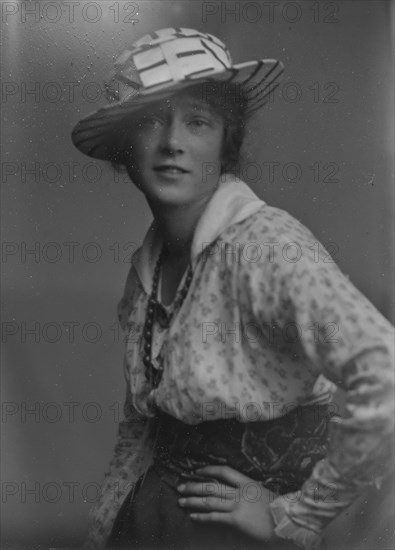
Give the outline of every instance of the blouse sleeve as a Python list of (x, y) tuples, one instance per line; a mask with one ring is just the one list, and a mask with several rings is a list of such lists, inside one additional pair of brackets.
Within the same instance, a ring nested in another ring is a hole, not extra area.
[(90, 512), (91, 526), (84, 548), (95, 549), (104, 548), (111, 531), (115, 518), (124, 500), (148, 465), (150, 461), (150, 451), (145, 428), (146, 419), (141, 417), (133, 408), (128, 390), (125, 405), (125, 419), (119, 425), (116, 443), (111, 461), (105, 475), (100, 498)]
[[(124, 359), (124, 375), (126, 382), (126, 396), (124, 404), (124, 418), (119, 424), (117, 439), (112, 458), (105, 474), (100, 498), (90, 512), (91, 527), (83, 548), (94, 549), (104, 548), (111, 531), (114, 521), (119, 510), (128, 493), (134, 488), (138, 479), (151, 464), (152, 440), (150, 433), (149, 420), (137, 412), (133, 404), (129, 381), (129, 375), (125, 352)], [(130, 287), (130, 273), (125, 290), (127, 297), (122, 299), (118, 306), (118, 316), (121, 327), (124, 331), (127, 326), (127, 322), (129, 302), (132, 295)]]
[[(287, 231), (277, 234), (275, 238), (279, 254), (265, 257), (257, 264), (246, 262), (242, 268), (254, 314), (260, 323), (275, 322), (282, 328), (291, 323), (303, 329), (299, 331), (299, 352), (305, 357), (306, 367), (318, 375), (323, 375), (346, 392), (345, 417), (330, 424), (330, 442), (326, 458), (316, 464), (311, 474), (298, 493), (278, 496), (270, 505), (276, 526), (275, 531), (277, 536), (291, 539), (299, 546), (306, 549), (318, 549), (322, 542), (322, 532), (326, 525), (359, 496), (367, 486), (378, 482), (393, 469), (394, 385), (393, 350), (394, 336), (393, 327), (351, 283), (340, 271), (322, 246), (318, 257), (310, 245), (317, 242), (306, 228), (298, 224), (296, 233)], [(285, 255), (280, 253), (292, 241), (294, 254)], [(266, 291), (270, 288), (270, 301)]]

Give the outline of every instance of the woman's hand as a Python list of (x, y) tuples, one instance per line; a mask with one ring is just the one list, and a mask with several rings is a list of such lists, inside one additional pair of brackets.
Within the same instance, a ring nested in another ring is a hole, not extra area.
[(201, 522), (217, 522), (230, 524), (245, 533), (259, 540), (264, 541), (275, 538), (274, 529), (274, 523), (269, 506), (270, 491), (258, 482), (227, 466), (208, 466), (194, 471), (200, 476), (208, 477), (206, 482), (188, 482), (178, 487), (180, 494), (179, 505), (186, 509), (191, 510), (190, 516), (193, 520)]

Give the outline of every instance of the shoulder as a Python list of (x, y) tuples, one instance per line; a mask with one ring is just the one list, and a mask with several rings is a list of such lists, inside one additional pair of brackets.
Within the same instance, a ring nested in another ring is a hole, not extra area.
[(228, 241), (238, 238), (247, 243), (254, 240), (258, 242), (272, 241), (276, 239), (280, 241), (289, 241), (293, 239), (303, 243), (311, 241), (315, 239), (311, 231), (298, 220), (285, 210), (263, 204), (259, 210), (252, 214), (242, 221), (228, 227), (221, 235), (222, 239)]
[(300, 267), (309, 263), (317, 263), (317, 255), (320, 254), (324, 258), (330, 258), (329, 254), (309, 229), (298, 220), (285, 210), (263, 204), (260, 209), (240, 222), (231, 225), (221, 234), (217, 246), (237, 252), (240, 258), (239, 266), (244, 265), (247, 270), (253, 270), (258, 267), (265, 270), (276, 271), (277, 276), (282, 272), (287, 272), (295, 268), (294, 264), (298, 263)]

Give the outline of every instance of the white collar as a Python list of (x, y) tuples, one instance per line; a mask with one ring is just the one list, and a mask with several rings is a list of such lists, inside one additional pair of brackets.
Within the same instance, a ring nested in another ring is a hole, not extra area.
[[(228, 227), (243, 220), (261, 208), (265, 203), (242, 181), (232, 174), (222, 174), (219, 184), (207, 205), (196, 226), (191, 247), (191, 263), (194, 270), (199, 254), (210, 244)], [(147, 294), (151, 292), (153, 274), (156, 263), (162, 247), (162, 236), (154, 220), (146, 234), (141, 247), (133, 259), (135, 269)]]

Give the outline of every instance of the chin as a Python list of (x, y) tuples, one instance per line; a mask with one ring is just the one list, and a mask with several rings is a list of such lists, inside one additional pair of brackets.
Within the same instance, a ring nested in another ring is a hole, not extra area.
[(142, 190), (148, 202), (153, 202), (161, 204), (170, 206), (171, 205), (178, 206), (190, 204), (193, 200), (194, 197), (191, 194), (187, 189), (183, 189), (177, 186), (168, 186), (159, 184), (153, 189), (148, 189)]

